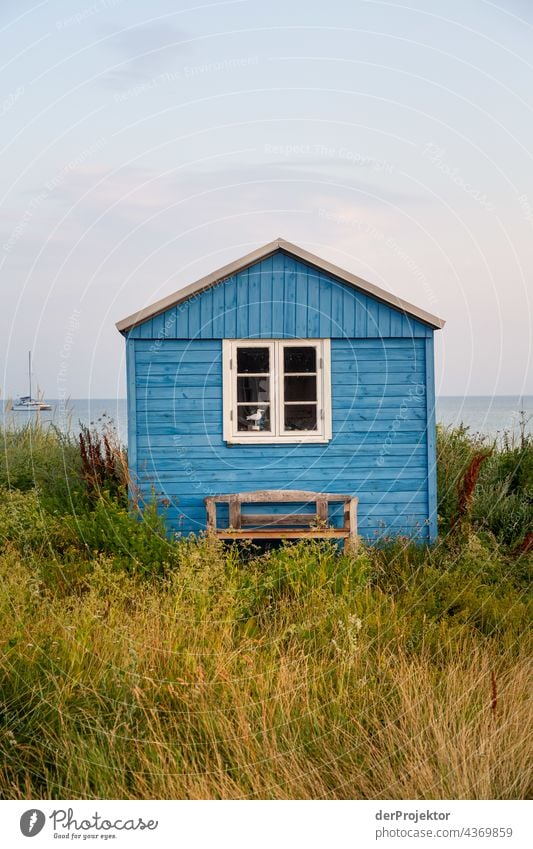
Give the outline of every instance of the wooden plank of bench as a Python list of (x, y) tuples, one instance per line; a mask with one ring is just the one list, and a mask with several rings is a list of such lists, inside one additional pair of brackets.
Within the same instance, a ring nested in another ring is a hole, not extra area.
[(292, 530), (274, 529), (270, 530), (264, 529), (250, 529), (234, 531), (229, 530), (225, 531), (216, 531), (216, 536), (223, 539), (236, 539), (243, 538), (266, 539), (277, 539), (282, 538), (291, 539), (310, 538), (329, 539), (334, 538), (345, 539), (349, 536), (345, 529), (334, 529), (314, 530)]
[(352, 498), (352, 495), (342, 494), (337, 494), (321, 493), (306, 491), (284, 490), (265, 490), (257, 491), (209, 496), (203, 500), (206, 502), (210, 500), (217, 503), (231, 503), (232, 500), (237, 499), (242, 503), (248, 503), (253, 502), (260, 503), (283, 502), (316, 502), (319, 498), (328, 502), (333, 501), (346, 501)]
[(241, 527), (247, 526), (268, 525), (276, 526), (299, 525), (304, 525), (311, 526), (317, 519), (316, 513), (297, 513), (285, 515), (279, 514), (268, 514), (241, 514)]

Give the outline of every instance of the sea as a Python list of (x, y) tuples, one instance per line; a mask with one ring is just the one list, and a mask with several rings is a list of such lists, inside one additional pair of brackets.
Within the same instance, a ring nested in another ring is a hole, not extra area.
[[(528, 433), (533, 433), (533, 396), (500, 396), (440, 396), (437, 400), (437, 421), (444, 426), (456, 427), (461, 425), (469, 428), (472, 434), (480, 433), (500, 440), (504, 434), (519, 436), (522, 427)], [(79, 432), (80, 424), (101, 429), (105, 423), (115, 427), (122, 443), (127, 444), (127, 411), (126, 398), (94, 398), (90, 399), (71, 399), (67, 401), (47, 400), (52, 406), (52, 410), (38, 413), (25, 411), (5, 411), (6, 403), (1, 402), (0, 420), (4, 425), (19, 424), (38, 418), (44, 426), (54, 425), (63, 431), (74, 433)]]

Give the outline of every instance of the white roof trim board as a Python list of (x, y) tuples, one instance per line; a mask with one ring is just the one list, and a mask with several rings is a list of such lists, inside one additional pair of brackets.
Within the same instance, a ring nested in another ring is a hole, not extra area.
[(281, 238), (279, 238), (263, 246), (205, 276), (197, 281), (117, 322), (116, 327), (121, 333), (125, 333), (134, 327), (197, 294), (216, 285), (224, 280), (262, 260), (279, 250), (283, 251), (307, 263), (369, 295), (437, 329), (443, 328), (445, 321), (420, 308), (415, 306), (367, 281)]

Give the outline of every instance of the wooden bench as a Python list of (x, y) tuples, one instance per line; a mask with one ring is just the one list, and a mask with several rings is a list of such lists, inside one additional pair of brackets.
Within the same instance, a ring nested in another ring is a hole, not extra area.
[[(343, 539), (345, 550), (355, 550), (357, 543), (357, 512), (358, 498), (348, 495), (288, 490), (264, 490), (259, 491), (211, 496), (204, 498), (207, 516), (207, 532), (223, 539), (235, 539), (242, 538), (267, 540), (274, 539), (297, 539), (309, 537), (323, 539)], [(290, 513), (285, 515), (274, 513), (242, 513), (242, 504), (261, 504), (313, 503), (316, 507), (314, 513)], [(344, 506), (344, 519), (342, 528), (327, 527), (330, 502), (342, 502)], [(217, 528), (217, 504), (227, 504), (229, 508), (229, 528), (223, 529)]]

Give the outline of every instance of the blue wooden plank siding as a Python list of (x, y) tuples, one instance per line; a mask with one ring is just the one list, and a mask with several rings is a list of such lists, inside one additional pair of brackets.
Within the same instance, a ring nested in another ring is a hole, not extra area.
[(184, 533), (197, 532), (205, 527), (204, 495), (267, 488), (292, 488), (352, 493), (360, 496), (360, 531), (369, 540), (388, 533), (418, 533), (424, 538), (429, 538), (428, 458), (426, 380), (426, 339), (333, 339), (331, 354), (333, 438), (327, 445), (313, 444), (227, 446), (222, 437), (222, 340), (167, 340), (159, 344), (149, 340), (135, 340), (135, 405), (136, 477), (143, 493), (148, 499), (154, 489), (158, 497), (170, 501), (168, 517), (173, 529)]
[[(136, 354), (135, 350), (136, 340), (127, 338), (126, 343), (127, 392), (128, 444), (128, 462), (130, 469), (137, 470), (137, 434), (138, 428), (136, 394), (136, 376), (135, 372), (136, 360)], [(130, 495), (134, 494), (130, 490)]]
[(426, 416), (427, 420), (428, 476), (428, 510), (429, 536), (430, 540), (435, 540), (438, 532), (437, 521), (437, 468), (436, 445), (436, 407), (434, 365), (434, 340), (432, 336), (425, 339), (426, 381)]
[[(398, 532), (431, 540), (436, 537), (435, 402), (432, 328), (280, 250), (267, 258), (133, 328), (127, 335), (129, 470), (144, 496), (167, 500), (169, 528), (185, 534), (205, 529), (205, 495), (269, 488), (312, 490), (349, 493), (359, 496), (359, 532), (369, 540)], [(329, 443), (227, 445), (222, 436), (222, 340), (226, 338), (331, 338), (332, 439)]]
[(383, 338), (432, 338), (432, 329), (422, 322), (378, 301), (329, 275), (280, 251), (275, 254), (223, 281), (205, 292), (142, 323), (128, 333), (129, 338), (148, 339), (180, 338), (187, 339), (234, 338)]

